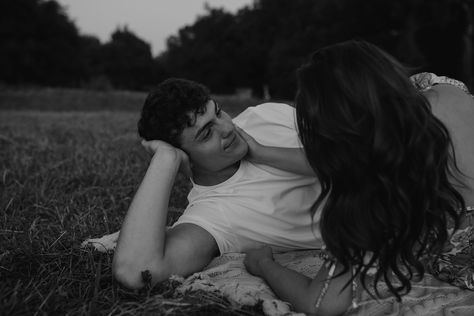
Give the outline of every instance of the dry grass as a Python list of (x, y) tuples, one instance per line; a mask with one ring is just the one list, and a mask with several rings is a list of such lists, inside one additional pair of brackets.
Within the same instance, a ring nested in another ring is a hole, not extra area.
[[(147, 167), (149, 156), (140, 146), (135, 129), (138, 112), (109, 111), (75, 112), (46, 111), (38, 105), (29, 107), (35, 110), (28, 110), (28, 104), (21, 107), (22, 111), (0, 111), (0, 314), (11, 315), (39, 314), (104, 315), (144, 314), (183, 315), (259, 315), (262, 307), (244, 308), (234, 306), (224, 298), (216, 294), (196, 292), (175, 296), (172, 291), (176, 285), (171, 281), (160, 284), (153, 288), (135, 292), (122, 288), (111, 277), (111, 254), (103, 254), (80, 248), (80, 244), (84, 239), (114, 232), (118, 229), (132, 197)], [(173, 190), (170, 206), (169, 219), (170, 224), (178, 217), (185, 205), (189, 184), (184, 178), (179, 177)], [(235, 113), (240, 110), (231, 104), (230, 109)], [(0, 108), (8, 108), (2, 103)]]
[[(51, 88), (47, 89), (38, 89), (0, 90), (0, 110), (19, 110), (58, 111), (62, 112), (81, 111), (127, 111), (138, 113), (140, 110), (146, 97), (146, 93), (142, 92), (124, 91), (98, 91), (74, 89), (66, 89)], [(245, 107), (252, 106), (261, 103), (261, 100), (255, 99), (242, 99), (237, 96), (227, 95), (216, 95), (215, 98), (231, 116), (235, 116)]]

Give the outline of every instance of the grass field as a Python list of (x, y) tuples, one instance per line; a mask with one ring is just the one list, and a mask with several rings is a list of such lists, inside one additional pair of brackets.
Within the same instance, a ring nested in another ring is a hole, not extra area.
[[(239, 309), (220, 296), (195, 292), (180, 297), (173, 296), (173, 283), (169, 281), (152, 288), (133, 293), (114, 282), (111, 273), (112, 254), (103, 254), (79, 248), (82, 240), (118, 230), (133, 195), (147, 167), (150, 156), (141, 148), (136, 131), (136, 121), (145, 95), (141, 93), (121, 92), (102, 93), (73, 90), (33, 90), (29, 91), (0, 91), (0, 315), (7, 315), (85, 315), (163, 314), (170, 315), (256, 315), (262, 313), (259, 307)], [(185, 206), (189, 183), (182, 177), (178, 177), (170, 202), (169, 217), (170, 224), (177, 218)], [(239, 100), (235, 98), (217, 97), (224, 109), (234, 115), (247, 106), (257, 104), (257, 100)]]

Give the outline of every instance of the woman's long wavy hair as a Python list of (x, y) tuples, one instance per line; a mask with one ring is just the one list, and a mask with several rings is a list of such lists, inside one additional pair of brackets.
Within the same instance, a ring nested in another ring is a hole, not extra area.
[(425, 271), (422, 262), (423, 255), (440, 250), (449, 237), (447, 226), (450, 217), (457, 228), (459, 220), (459, 211), (465, 207), (463, 198), (452, 183), (461, 183), (449, 131), (432, 113), (429, 101), (410, 83), (407, 70), (391, 56), (375, 46), (364, 41), (350, 41), (321, 49), (312, 55), (311, 61), (298, 70), (299, 89), (296, 98), (297, 121), (300, 137), (310, 163), (321, 183), (322, 190), (313, 210), (322, 205), (320, 224), (322, 236), (328, 250), (347, 270), (354, 266), (364, 288), (371, 293), (367, 285), (367, 272), (372, 266), (378, 269), (371, 283), (377, 296), (377, 283), (382, 280), (398, 300), (411, 289), (411, 281), (415, 275), (423, 276)]

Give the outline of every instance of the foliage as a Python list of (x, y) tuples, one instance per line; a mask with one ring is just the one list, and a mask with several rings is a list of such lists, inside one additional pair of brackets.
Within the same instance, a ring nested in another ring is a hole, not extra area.
[[(140, 111), (146, 97), (146, 93), (141, 92), (121, 91), (95, 91), (80, 89), (64, 89), (56, 88), (40, 89), (8, 89), (0, 90), (0, 110), (17, 110), (26, 111), (30, 110), (39, 111), (57, 111), (61, 112), (82, 111), (108, 111), (112, 112), (123, 111), (138, 113)], [(243, 98), (232, 95), (213, 95), (212, 97), (216, 100), (229, 115), (234, 116), (241, 112), (244, 108), (262, 103), (262, 100), (254, 98)]]
[(219, 9), (210, 9), (207, 15), (200, 17), (193, 26), (185, 27), (179, 30), (179, 35), (168, 38), (168, 50), (162, 57), (163, 63), (168, 71), (179, 77), (184, 77), (194, 80), (198, 80), (220, 92), (225, 93), (234, 92), (231, 87), (236, 87), (238, 76), (233, 75), (229, 76), (234, 69), (238, 69), (240, 65), (229, 62), (231, 60), (235, 60), (237, 52), (236, 47), (240, 45), (239, 39), (233, 27), (234, 21), (232, 14), (223, 11)]
[(152, 82), (153, 62), (150, 45), (144, 41), (140, 39), (126, 28), (116, 30), (111, 37), (111, 41), (102, 47), (104, 73), (109, 78), (111, 78), (112, 84), (116, 88), (137, 90), (144, 87)]
[(76, 84), (83, 76), (83, 67), (80, 53), (80, 40), (77, 28), (68, 18), (60, 6), (55, 1), (27, 0), (1, 0), (0, 7), (0, 57), (1, 80), (11, 84), (40, 83), (47, 85), (70, 84)]
[(166, 51), (153, 58), (149, 45), (126, 27), (116, 29), (108, 42), (102, 43), (95, 37), (80, 34), (55, 0), (3, 0), (0, 4), (0, 81), (8, 85), (38, 85), (80, 87), (107, 90), (114, 88), (144, 90), (169, 76), (185, 77), (208, 85), (214, 93), (232, 93), (237, 88), (251, 88), (255, 96), (262, 97), (266, 85), (273, 97), (292, 99), (296, 88), (295, 71), (308, 57), (311, 52), (329, 44), (353, 38), (361, 38), (377, 44), (411, 66), (418, 67), (420, 71), (428, 71), (460, 79), (469, 85), (473, 84), (473, 45), (474, 13), (472, 0), (370, 0), (361, 1), (347, 0), (254, 0), (253, 4), (243, 8), (234, 14), (207, 6), (205, 14), (199, 16), (193, 24), (185, 26), (168, 38)]
[[(235, 86), (251, 87), (257, 95), (261, 95), (263, 85), (269, 85), (271, 95), (292, 99), (296, 89), (294, 72), (306, 59), (310, 53), (326, 45), (353, 38), (361, 38), (377, 44), (410, 65), (419, 67), (424, 71), (430, 71), (457, 78), (469, 83), (472, 78), (472, 30), (473, 5), (470, 0), (442, 0), (434, 2), (427, 0), (368, 0), (364, 1), (342, 0), (321, 0), (317, 1), (301, 0), (257, 0), (252, 6), (242, 9), (233, 16), (225, 11), (209, 8), (207, 14), (199, 18), (193, 25), (182, 28), (177, 35), (169, 38), (167, 52), (162, 56), (169, 73), (178, 73), (208, 84), (213, 89), (230, 91)], [(233, 68), (223, 66), (223, 59)]]
[(113, 33), (109, 42), (102, 44), (96, 37), (85, 35), (80, 35), (74, 23), (68, 18), (63, 9), (56, 1), (36, 0), (1, 0), (0, 5), (0, 44), (2, 48), (0, 52), (0, 80), (9, 85), (38, 85), (72, 87), (84, 86), (101, 90), (106, 90), (113, 87), (140, 90), (144, 89), (164, 78), (163, 70), (152, 56), (150, 46), (126, 28), (118, 29)]

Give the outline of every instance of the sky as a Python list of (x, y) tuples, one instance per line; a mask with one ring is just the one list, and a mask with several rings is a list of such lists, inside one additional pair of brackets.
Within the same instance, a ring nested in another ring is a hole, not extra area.
[(150, 44), (154, 55), (161, 53), (166, 49), (166, 39), (171, 35), (175, 35), (180, 28), (194, 23), (198, 15), (202, 15), (206, 12), (204, 8), (206, 2), (212, 7), (223, 8), (227, 11), (234, 13), (244, 6), (252, 4), (253, 0), (57, 0), (65, 9), (68, 16), (78, 28), (81, 34), (94, 35), (104, 42), (108, 41), (112, 32), (119, 26), (127, 26), (129, 30)]

